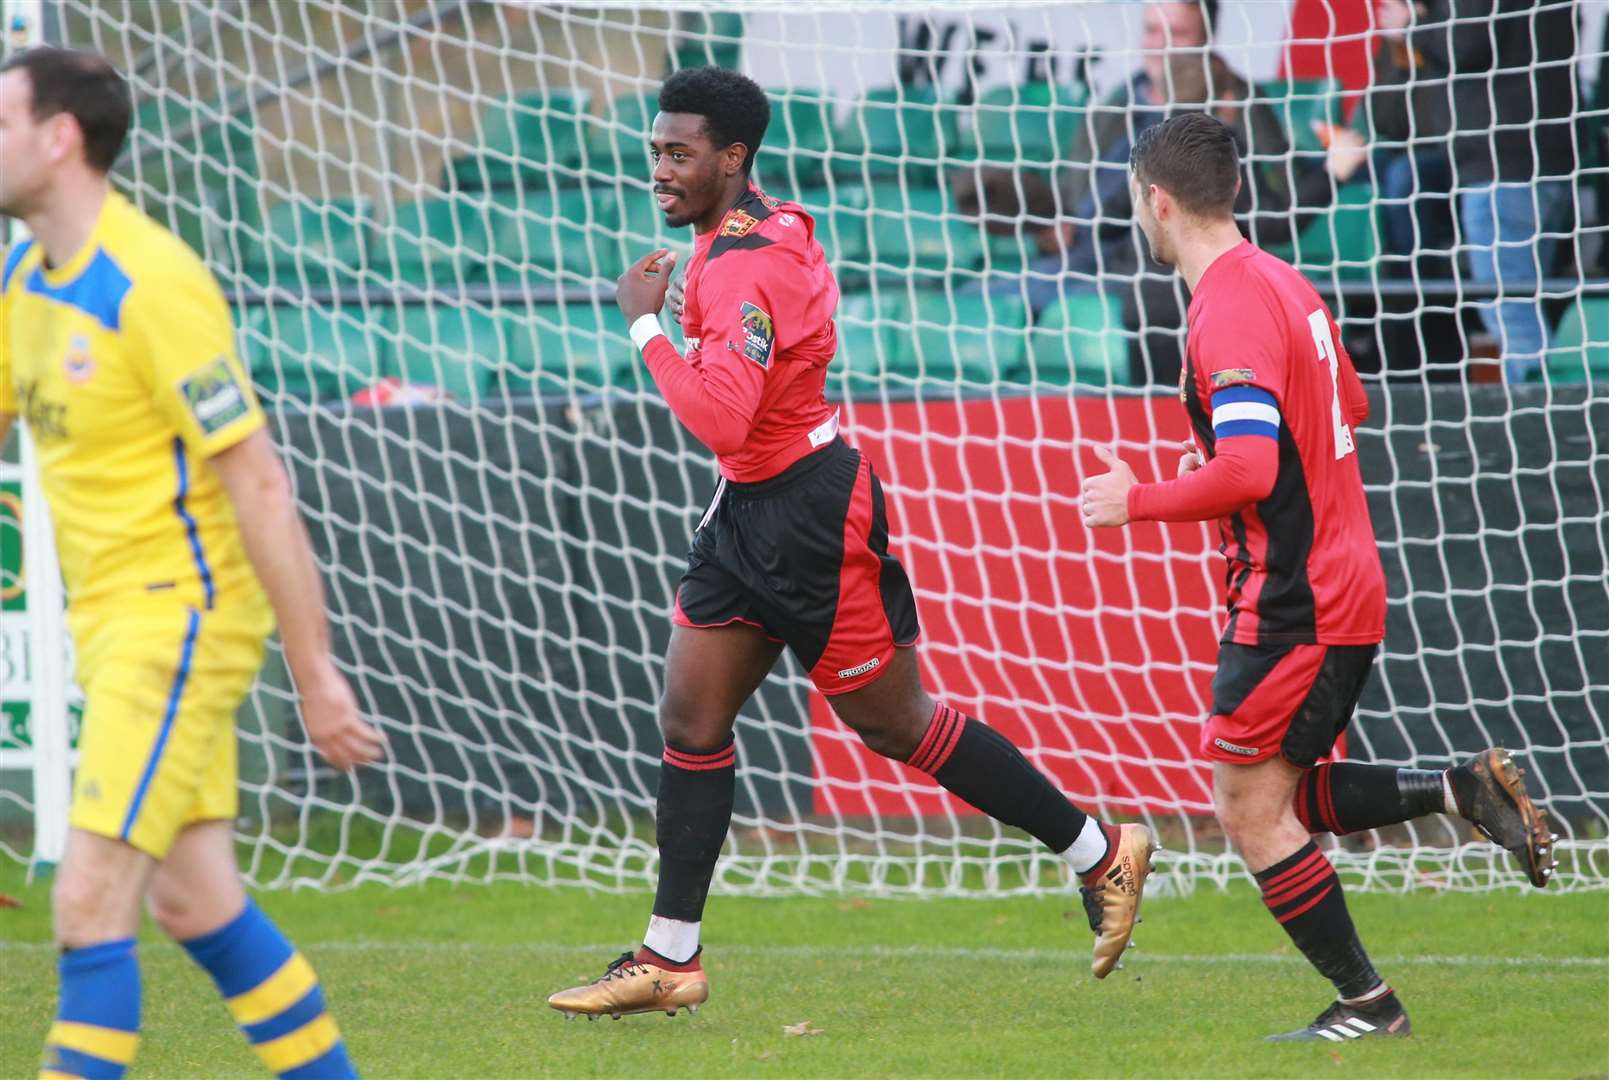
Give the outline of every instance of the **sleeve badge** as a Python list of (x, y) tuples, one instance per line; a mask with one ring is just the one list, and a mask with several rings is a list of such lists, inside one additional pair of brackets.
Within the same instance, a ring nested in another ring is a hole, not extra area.
[(1222, 388), (1234, 385), (1253, 383), (1257, 380), (1253, 369), (1243, 368), (1217, 370), (1210, 375), (1211, 387)]
[(743, 354), (763, 368), (768, 369), (775, 335), (772, 317), (762, 309), (750, 302), (744, 302), (741, 306), (741, 323), (743, 338)]
[(214, 434), (248, 413), (247, 399), (225, 357), (219, 356), (177, 384), (178, 389), (190, 414), (205, 436)]

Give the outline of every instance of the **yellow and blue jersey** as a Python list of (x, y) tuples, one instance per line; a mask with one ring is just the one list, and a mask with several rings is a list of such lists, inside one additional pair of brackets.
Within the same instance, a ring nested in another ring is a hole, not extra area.
[(24, 416), (35, 443), (67, 591), (77, 679), (86, 695), (70, 822), (74, 828), (122, 840), (160, 859), (186, 824), (234, 817), (238, 804), (234, 715), (260, 667), (273, 618), (245, 550), (228, 492), (206, 460), (264, 427), (264, 417), (236, 356), (229, 310), (214, 280), (192, 251), (116, 193), (108, 193), (89, 240), (78, 254), (61, 266), (47, 266), (37, 244), (25, 242), (11, 249), (0, 271), (0, 411)]
[(51, 509), (70, 607), (76, 610), (117, 605), (140, 595), (165, 594), (200, 609), (211, 609), (220, 593), (257, 589), (225, 489), (203, 460), (262, 428), (264, 418), (236, 353), (229, 309), (211, 274), (193, 251), (115, 192), (109, 192), (89, 240), (75, 257), (59, 268), (46, 265), (38, 243), (23, 241), (9, 252), (0, 275), (0, 411), (24, 416), (37, 448), (44, 492)]

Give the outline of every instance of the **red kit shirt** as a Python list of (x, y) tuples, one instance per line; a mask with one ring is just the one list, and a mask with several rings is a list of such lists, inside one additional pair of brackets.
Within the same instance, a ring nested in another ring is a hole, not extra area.
[(1277, 407), (1278, 473), (1270, 495), (1220, 519), (1221, 551), (1227, 558), (1227, 622), (1222, 641), (1248, 645), (1285, 643), (1370, 644), (1383, 640), (1386, 605), (1385, 581), (1355, 451), (1353, 431), (1369, 414), (1363, 387), (1327, 307), (1306, 279), (1285, 262), (1245, 241), (1216, 260), (1203, 275), (1189, 305), (1187, 347), (1180, 389), (1198, 444), (1210, 460), (1217, 438), (1254, 430), (1263, 423), (1269, 394)]
[(688, 351), (683, 358), (665, 338), (657, 337), (644, 348), (645, 358), (666, 401), (686, 428), (717, 455), (721, 474), (736, 483), (769, 479), (837, 435), (837, 412), (824, 398), (825, 372), (838, 347), (833, 317), (840, 295), (809, 214), (798, 205), (773, 199), (751, 187), (713, 231), (697, 237), (687, 269), (682, 328)]

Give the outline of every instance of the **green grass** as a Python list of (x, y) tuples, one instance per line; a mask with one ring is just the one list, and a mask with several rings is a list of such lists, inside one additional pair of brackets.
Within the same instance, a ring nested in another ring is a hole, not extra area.
[[(566, 1023), (542, 1004), (551, 990), (593, 977), (642, 930), (648, 898), (499, 885), (263, 894), (260, 900), (317, 965), (353, 1055), (367, 1077), (594, 1075), (754, 1076), (1311, 1076), (1589, 1076), (1609, 1073), (1609, 894), (1352, 895), (1353, 913), (1381, 968), (1409, 1005), (1417, 1032), (1413, 1040), (1289, 1046), (1265, 1046), (1259, 1036), (1305, 1023), (1325, 1004), (1329, 989), (1299, 958), (1248, 887), (1148, 901), (1133, 960), (1103, 983), (1088, 975), (1087, 932), (1074, 899), (893, 901), (714, 898), (707, 913), (706, 956), (714, 996), (700, 1014)], [(149, 934), (144, 940), (145, 1033), (134, 1076), (264, 1076), (202, 974), (174, 947)], [(0, 1077), (29, 1075), (54, 1010), (55, 986), (45, 886), (23, 887), (15, 867), (0, 867), (0, 888), (24, 903), (0, 916)], [(821, 1035), (790, 1038), (782, 1028), (808, 1019)]]

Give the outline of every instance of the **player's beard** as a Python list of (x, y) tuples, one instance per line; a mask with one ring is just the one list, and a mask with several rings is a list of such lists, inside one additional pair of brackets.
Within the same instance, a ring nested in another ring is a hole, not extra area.
[(1146, 229), (1142, 226), (1141, 230), (1145, 237), (1152, 259), (1162, 265), (1170, 267), (1174, 266), (1174, 252), (1168, 245), (1158, 226), (1154, 232)]
[(667, 188), (677, 199), (674, 210), (665, 212), (666, 225), (670, 228), (682, 228), (696, 224), (723, 198), (724, 186), (717, 161), (712, 163), (706, 174), (695, 178), (690, 177), (680, 188)]

